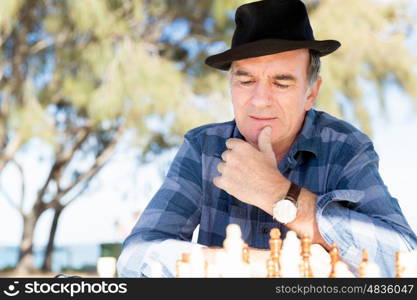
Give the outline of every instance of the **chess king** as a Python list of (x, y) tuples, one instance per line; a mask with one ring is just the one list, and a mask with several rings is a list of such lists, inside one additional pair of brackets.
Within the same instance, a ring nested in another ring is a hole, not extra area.
[[(233, 121), (205, 125), (191, 130), (187, 133), (162, 185), (154, 196), (125, 241), (118, 263), (119, 276), (126, 277), (152, 276), (151, 267), (155, 262), (162, 264), (162, 276), (175, 276), (176, 261), (182, 253), (192, 253), (193, 247), (203, 247), (205, 255), (210, 255), (209, 247), (223, 245), (227, 224), (238, 224), (242, 231), (242, 238), (252, 251), (268, 248), (270, 228), (278, 227), (284, 238), (288, 229), (300, 236), (309, 235), (313, 244), (317, 244), (329, 251), (332, 243), (339, 245), (341, 259), (353, 269), (359, 269), (362, 249), (366, 249), (370, 260), (379, 265), (382, 276), (391, 277), (395, 275), (394, 264), (396, 251), (408, 251), (417, 247), (417, 239), (402, 213), (397, 200), (390, 195), (378, 171), (378, 156), (370, 139), (355, 127), (324, 112), (315, 110), (314, 105), (324, 79), (319, 75), (321, 58), (337, 50), (341, 44), (335, 40), (315, 40), (305, 6), (301, 0), (266, 0), (246, 4), (237, 8), (235, 16), (236, 26), (230, 49), (207, 58), (205, 62), (208, 66), (228, 72), (234, 115)], [(196, 243), (190, 242), (198, 224), (198, 239)]]

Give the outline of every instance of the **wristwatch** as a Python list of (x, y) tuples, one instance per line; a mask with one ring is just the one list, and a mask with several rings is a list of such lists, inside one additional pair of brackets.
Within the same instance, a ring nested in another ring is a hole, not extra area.
[(297, 212), (297, 202), (301, 189), (301, 187), (292, 182), (291, 183), (290, 187), (286, 195), (283, 199), (278, 200), (273, 206), (273, 218), (279, 222), (285, 224), (292, 222), (296, 218)]

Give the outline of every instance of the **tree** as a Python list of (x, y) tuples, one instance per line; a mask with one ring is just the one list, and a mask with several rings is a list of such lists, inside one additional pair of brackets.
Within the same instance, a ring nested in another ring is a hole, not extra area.
[[(51, 148), (49, 172), (35, 197), (21, 193), (20, 203), (8, 195), (9, 202), (19, 211), (23, 219), (23, 230), (17, 271), (24, 272), (32, 268), (33, 233), (40, 216), (48, 209), (54, 210), (54, 215), (43, 268), (47, 271), (51, 266), (51, 255), (59, 218), (64, 210), (84, 192), (93, 178), (108, 161), (126, 131), (134, 129), (137, 134), (136, 145), (141, 148), (144, 155), (177, 145), (186, 129), (215, 120), (214, 114), (208, 104), (204, 111), (195, 104), (190, 88), (183, 75), (172, 62), (160, 56), (153, 45), (142, 38), (146, 29), (141, 27), (143, 8), (144, 3), (139, 1), (10, 1), (1, 2), (1, 55), (0, 108), (1, 123), (0, 132), (0, 171), (13, 162), (22, 174), (22, 191), (25, 190), (24, 173), (28, 171), (19, 162), (15, 154), (24, 151), (30, 151), (30, 142), (40, 140)], [(148, 125), (150, 116), (168, 124), (167, 128), (152, 128)], [(23, 208), (28, 201), (34, 202), (27, 211)]]
[[(30, 151), (33, 140), (41, 141), (52, 150), (48, 157), (49, 171), (35, 197), (25, 194), (25, 181), (21, 179), (22, 187), (19, 201), (6, 196), (22, 215), (24, 226), (20, 248), (19, 269), (26, 270), (30, 267), (34, 230), (38, 219), (47, 209), (53, 209), (54, 213), (44, 265), (45, 270), (49, 269), (55, 234), (63, 210), (85, 192), (96, 175), (109, 160), (126, 131), (134, 131), (137, 138), (135, 142), (143, 157), (178, 144), (185, 131), (200, 124), (230, 118), (228, 86), (225, 74), (204, 66), (205, 56), (227, 49), (234, 27), (233, 12), (237, 6), (251, 1), (235, 0), (226, 1), (168, 0), (85, 0), (81, 1), (55, 0), (1, 0), (0, 7), (0, 172), (6, 167), (15, 167), (22, 176), (27, 172), (16, 154)], [(361, 81), (366, 81), (379, 89), (382, 103), (386, 82), (395, 81), (410, 95), (417, 99), (417, 78), (412, 71), (417, 62), (405, 45), (405, 40), (413, 20), (405, 8), (411, 1), (378, 2), (371, 0), (308, 0), (307, 4), (317, 39), (339, 39), (343, 46), (332, 55), (323, 59), (322, 73), (325, 80), (317, 106), (343, 118), (343, 112), (339, 100), (346, 99), (351, 104), (362, 127), (366, 132), (372, 133)], [(159, 120), (162, 125), (156, 129), (149, 125), (151, 119)], [(29, 209), (24, 210), (23, 202), (33, 202)]]

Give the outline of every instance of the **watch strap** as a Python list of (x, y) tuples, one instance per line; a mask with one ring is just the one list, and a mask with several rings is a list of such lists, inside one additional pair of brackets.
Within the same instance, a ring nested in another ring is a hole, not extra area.
[(292, 182), (286, 196), (285, 195), (285, 199), (287, 199), (296, 203), (301, 190), (301, 187), (296, 184)]

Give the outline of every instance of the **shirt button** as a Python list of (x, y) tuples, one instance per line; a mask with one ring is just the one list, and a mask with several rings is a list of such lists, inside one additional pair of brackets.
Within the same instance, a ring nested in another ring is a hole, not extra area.
[(262, 233), (264, 234), (268, 234), (269, 232), (269, 228), (262, 228)]

